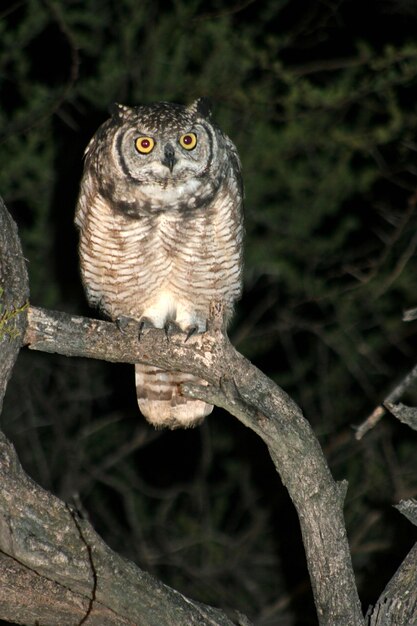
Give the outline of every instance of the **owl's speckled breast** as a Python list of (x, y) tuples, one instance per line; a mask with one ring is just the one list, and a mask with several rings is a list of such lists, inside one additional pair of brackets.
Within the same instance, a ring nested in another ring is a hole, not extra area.
[(97, 305), (113, 319), (122, 316), (129, 316), (139, 320), (144, 316), (151, 320), (156, 327), (162, 327), (170, 318), (183, 328), (196, 324), (201, 331), (205, 328), (211, 300), (222, 300), (231, 311), (233, 301), (239, 297), (241, 286), (241, 228), (239, 223), (235, 223), (235, 228), (231, 228), (230, 213), (233, 206), (228, 195), (219, 193), (212, 206), (196, 210), (191, 218), (175, 211), (168, 211), (134, 220), (113, 211), (106, 201), (96, 195), (84, 217), (84, 226), (80, 234), (80, 253), (83, 278), (90, 304)]

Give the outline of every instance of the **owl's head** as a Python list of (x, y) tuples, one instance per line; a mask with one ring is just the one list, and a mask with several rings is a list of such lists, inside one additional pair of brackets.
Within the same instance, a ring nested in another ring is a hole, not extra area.
[[(149, 209), (180, 208), (198, 206), (217, 190), (225, 176), (227, 155), (231, 142), (210, 120), (210, 111), (206, 99), (198, 99), (189, 106), (163, 102), (131, 108), (117, 103), (112, 108), (112, 118), (102, 126), (98, 134), (101, 156), (94, 159), (99, 166), (103, 179), (108, 180), (111, 171), (113, 193), (128, 203), (136, 202)], [(104, 141), (110, 151), (104, 163), (102, 150)]]

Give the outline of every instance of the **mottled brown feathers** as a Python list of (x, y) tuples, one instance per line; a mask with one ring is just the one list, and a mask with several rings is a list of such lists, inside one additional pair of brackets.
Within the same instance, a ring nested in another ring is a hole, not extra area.
[[(79, 250), (82, 276), (88, 300), (94, 306), (99, 306), (110, 318), (129, 317), (137, 320), (139, 324), (164, 328), (171, 320), (185, 332), (205, 332), (211, 301), (222, 301), (226, 322), (231, 316), (235, 301), (240, 297), (242, 266), (242, 190), (239, 161), (234, 144), (208, 119), (208, 110), (203, 102), (197, 101), (188, 107), (166, 103), (135, 107), (116, 105), (112, 117), (99, 129), (86, 150), (85, 166), (75, 220), (80, 232)], [(190, 375), (177, 372), (166, 372), (139, 363), (135, 368), (138, 401), (142, 414), (157, 427), (188, 427), (198, 424), (213, 408), (203, 402), (181, 396), (181, 383), (192, 381), (203, 384)], [(140, 154), (135, 146), (137, 138), (151, 138), (144, 144), (154, 146), (148, 154)], [(187, 143), (179, 141), (187, 132), (197, 136), (197, 144), (188, 151)], [(171, 170), (166, 164), (167, 149), (175, 162)]]

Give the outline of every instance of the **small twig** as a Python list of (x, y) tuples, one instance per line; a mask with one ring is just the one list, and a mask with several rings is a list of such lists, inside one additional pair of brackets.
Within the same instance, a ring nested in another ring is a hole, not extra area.
[(417, 319), (417, 308), (411, 308), (413, 309), (408, 309), (404, 311), (403, 316), (403, 321), (408, 322)]
[(378, 422), (382, 419), (386, 412), (386, 409), (382, 405), (378, 405), (374, 410), (366, 419), (361, 425), (356, 428), (355, 436), (356, 440), (361, 440), (366, 433), (370, 430), (375, 427)]
[(380, 405), (375, 408), (374, 410), (360, 426), (356, 428), (355, 438), (359, 440), (380, 421), (387, 411), (391, 411), (391, 405), (398, 401), (402, 395), (414, 382), (417, 378), (417, 364), (413, 368), (387, 396)]

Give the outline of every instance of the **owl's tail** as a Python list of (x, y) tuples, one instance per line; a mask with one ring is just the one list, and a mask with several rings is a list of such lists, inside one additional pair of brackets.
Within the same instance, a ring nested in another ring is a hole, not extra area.
[(143, 364), (135, 364), (136, 389), (139, 408), (148, 421), (157, 428), (189, 428), (197, 425), (213, 410), (213, 406), (200, 400), (188, 398), (182, 395), (180, 385), (186, 382), (190, 382), (198, 384), (205, 384), (204, 381), (190, 374), (186, 374), (176, 371), (168, 372), (152, 366)]

